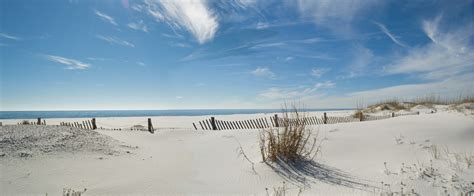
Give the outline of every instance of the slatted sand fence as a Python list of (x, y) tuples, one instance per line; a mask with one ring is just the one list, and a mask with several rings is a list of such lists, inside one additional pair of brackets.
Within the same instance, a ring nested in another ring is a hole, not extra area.
[(394, 113), (393, 116), (395, 117), (402, 116), (415, 115), (419, 115), (419, 111), (415, 111), (417, 112), (402, 113)]
[(199, 123), (193, 123), (193, 127), (197, 130), (200, 128), (202, 130), (233, 130), (254, 129), (258, 129), (274, 127), (279, 124), (281, 124), (284, 122), (279, 119), (275, 122), (274, 118), (268, 117), (261, 117), (253, 119), (241, 120), (218, 120), (213, 117), (209, 118), (211, 119), (207, 119), (197, 122)]
[(334, 124), (343, 123), (354, 122), (358, 122), (361, 120), (358, 118), (356, 118), (352, 116), (346, 116), (340, 117), (332, 116), (328, 116), (327, 119), (327, 124)]
[(258, 129), (275, 127), (294, 126), (298, 124), (311, 125), (335, 124), (344, 123), (379, 120), (391, 118), (400, 116), (413, 115), (418, 115), (420, 112), (411, 112), (409, 113), (404, 113), (398, 114), (394, 113), (383, 115), (369, 115), (365, 114), (358, 118), (351, 115), (349, 116), (328, 116), (326, 112), (320, 117), (314, 116), (310, 116), (298, 118), (294, 118), (280, 117), (276, 114), (271, 117), (262, 117), (253, 119), (232, 121), (230, 120), (218, 120), (213, 117), (200, 121), (197, 123), (192, 123), (195, 130), (216, 130), (233, 130), (254, 129)]
[(257, 129), (273, 127), (274, 123), (272, 119), (268, 117), (262, 117), (254, 119), (242, 120), (237, 120), (233, 121), (227, 120), (218, 120), (213, 117), (209, 118), (211, 119), (207, 119), (197, 122), (199, 123), (193, 123), (193, 127), (197, 130), (200, 128), (202, 130), (225, 130), (248, 129)]
[(91, 119), (93, 120), (84, 120), (81, 122), (60, 122), (60, 126), (66, 126), (73, 127), (77, 128), (90, 130), (97, 129), (95, 118)]
[(365, 114), (364, 116), (363, 114), (363, 121), (367, 121), (380, 120), (385, 119), (392, 118), (392, 114), (380, 115), (369, 115)]
[[(66, 126), (73, 127), (81, 129), (92, 130), (98, 129), (103, 130), (109, 130), (120, 131), (124, 130), (139, 131), (149, 131), (150, 133), (154, 133), (156, 129), (153, 126), (151, 118), (147, 118), (147, 120), (140, 122), (137, 124), (131, 124), (123, 125), (125, 124), (114, 125), (102, 123), (97, 123), (95, 118), (92, 118), (92, 120), (84, 120), (80, 122), (60, 122), (61, 127), (62, 126)], [(146, 124), (146, 126), (145, 126), (141, 124)], [(101, 127), (104, 126), (106, 127)]]
[(331, 116), (327, 116), (325, 112), (322, 117), (312, 116), (297, 118), (278, 117), (277, 113), (271, 117), (261, 117), (253, 119), (241, 120), (231, 121), (233, 120), (218, 120), (213, 117), (192, 124), (195, 130), (232, 130), (255, 129), (269, 128), (273, 127), (294, 126), (298, 124), (310, 125), (333, 124), (339, 123), (359, 121), (359, 119), (348, 116), (341, 117)]

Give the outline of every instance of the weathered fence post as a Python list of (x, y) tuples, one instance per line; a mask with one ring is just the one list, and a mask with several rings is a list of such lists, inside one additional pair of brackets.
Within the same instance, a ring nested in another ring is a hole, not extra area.
[(275, 127), (279, 127), (278, 116), (276, 113), (274, 116)]
[(0, 126), (2, 126), (2, 122), (0, 122)]
[(392, 111), (391, 117), (395, 117), (395, 113), (393, 112)]
[(421, 114), (419, 113), (421, 112), (417, 111), (417, 115)]
[(152, 123), (151, 118), (148, 118), (148, 130), (150, 133), (154, 133), (154, 131)]
[(37, 118), (37, 125), (41, 125), (41, 118)]
[(324, 112), (323, 119), (323, 123), (326, 124), (327, 124), (327, 116), (326, 112)]
[(211, 117), (211, 124), (212, 130), (217, 130), (216, 121), (215, 123), (215, 118), (213, 117)]
[(361, 111), (359, 117), (360, 122), (361, 121), (365, 120), (364, 119), (364, 115)]
[(92, 118), (92, 127), (94, 130), (97, 129), (96, 123), (96, 119), (94, 118)]

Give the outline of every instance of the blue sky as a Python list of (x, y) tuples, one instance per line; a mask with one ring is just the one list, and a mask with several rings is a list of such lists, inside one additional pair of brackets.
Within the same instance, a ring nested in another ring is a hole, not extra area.
[(264, 1), (260, 0), (179, 0), (173, 1), (143, 0), (100, 0), (49, 0), (45, 1), (3, 0), (0, 4), (1, 110), (135, 109), (261, 108), (279, 108), (283, 102), (300, 102), (311, 108), (345, 108), (392, 98), (407, 99), (432, 95), (444, 97), (456, 97), (473, 93), (474, 65), (474, 6), (472, 0), (439, 1), (317, 0)]

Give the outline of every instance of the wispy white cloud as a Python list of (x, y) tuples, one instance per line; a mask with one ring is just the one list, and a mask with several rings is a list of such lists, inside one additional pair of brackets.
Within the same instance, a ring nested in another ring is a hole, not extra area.
[(364, 91), (354, 92), (347, 95), (350, 97), (356, 98), (354, 97), (360, 98), (368, 102), (374, 102), (379, 101), (382, 99), (387, 99), (392, 98), (395, 96), (402, 99), (411, 99), (418, 98), (433, 94), (437, 94), (442, 96), (442, 98), (455, 98), (459, 96), (461, 92), (473, 92), (472, 79), (472, 75), (464, 75), (456, 78), (452, 78), (440, 81), (424, 83), (416, 84), (411, 84), (397, 85), (389, 87), (383, 88)]
[(250, 48), (256, 49), (262, 48), (275, 47), (279, 47), (288, 45), (284, 42), (275, 42), (271, 43), (262, 43), (256, 44)]
[(285, 100), (298, 99), (302, 99), (309, 96), (315, 96), (317, 92), (318, 93), (321, 94), (325, 94), (322, 92), (318, 92), (318, 90), (324, 89), (331, 88), (335, 86), (335, 83), (331, 81), (327, 81), (323, 82), (319, 82), (311, 86), (301, 86), (293, 88), (283, 88), (273, 87), (266, 90), (260, 93), (259, 93), (257, 98), (261, 100)]
[(90, 60), (91, 61), (104, 61), (113, 60), (109, 58), (105, 58), (93, 57), (87, 57), (86, 59)]
[(474, 88), (472, 85), (472, 75), (467, 74), (460, 76), (440, 81), (423, 83), (406, 84), (374, 89), (370, 90), (358, 91), (342, 95), (336, 95), (330, 96), (314, 94), (297, 100), (303, 103), (308, 107), (313, 108), (342, 108), (354, 108), (356, 105), (361, 104), (365, 105), (380, 102), (380, 100), (385, 100), (392, 99), (395, 97), (400, 100), (407, 100), (407, 101), (432, 95), (438, 96), (442, 99), (450, 100), (451, 99), (457, 99), (461, 95), (474, 93)]
[(356, 19), (366, 11), (384, 2), (376, 0), (298, 0), (297, 3), (300, 13), (304, 16), (309, 16), (313, 17), (315, 23), (319, 25), (324, 25), (334, 29), (346, 29), (352, 21)]
[(175, 42), (171, 43), (171, 46), (185, 48), (191, 48), (192, 46), (190, 44), (178, 42)]
[(135, 47), (135, 45), (127, 41), (122, 40), (115, 37), (105, 36), (97, 35), (96, 37), (99, 39), (103, 40), (111, 44), (116, 44), (124, 46), (133, 47)]
[(113, 25), (118, 26), (118, 25), (113, 17), (110, 16), (97, 10), (95, 10), (95, 14), (101, 19), (104, 21), (105, 21)]
[(259, 29), (265, 29), (269, 27), (270, 25), (268, 23), (264, 22), (259, 22), (256, 24), (256, 28)]
[(130, 7), (134, 10), (136, 11), (140, 11), (139, 12), (144, 10), (145, 8), (145, 6), (140, 4), (134, 4)]
[(375, 61), (375, 56), (371, 50), (367, 48), (360, 45), (357, 45), (353, 50), (353, 58), (351, 62), (347, 68), (348, 75), (347, 77), (349, 78), (361, 76), (365, 75), (375, 70), (372, 70), (370, 65)]
[(374, 25), (375, 23), (381, 30), (383, 32), (395, 43), (400, 46), (404, 47), (408, 47), (400, 41), (399, 42), (398, 38), (391, 33), (386, 27), (386, 26), (380, 23), (374, 21)]
[(329, 71), (327, 68), (313, 68), (311, 71), (310, 75), (314, 76), (315, 77), (320, 77), (324, 74)]
[(138, 61), (137, 60), (137, 64), (140, 66), (145, 67), (147, 66), (144, 62)]
[(425, 79), (442, 79), (462, 74), (469, 70), (472, 72), (474, 68), (474, 49), (469, 44), (469, 40), (473, 39), (473, 35), (472, 26), (466, 25), (454, 30), (447, 31), (443, 31), (440, 25), (441, 16), (437, 18), (423, 22), (423, 29), (426, 35), (430, 38), (432, 42), (424, 46), (409, 50), (407, 54), (398, 58), (390, 65), (384, 68), (386, 72), (392, 74), (414, 74)]
[(250, 73), (254, 75), (254, 76), (261, 77), (275, 78), (276, 76), (277, 75), (268, 68), (266, 67), (258, 67)]
[(147, 28), (146, 24), (144, 24), (143, 20), (139, 20), (141, 21), (129, 23), (127, 26), (132, 29), (137, 30), (139, 30), (144, 32), (148, 32), (148, 26)]
[(335, 83), (331, 81), (326, 81), (324, 82), (320, 82), (315, 84), (313, 88), (315, 90), (317, 90), (323, 88), (330, 88), (335, 86)]
[(183, 39), (184, 37), (183, 35), (176, 33), (172, 35), (173, 34), (162, 33), (161, 35), (168, 38), (179, 39)]
[(197, 40), (201, 44), (209, 41), (213, 39), (217, 31), (219, 26), (217, 17), (209, 7), (206, 0), (191, 0), (169, 1), (149, 0), (145, 0), (146, 9), (147, 13), (154, 17), (156, 21), (166, 23), (174, 30), (184, 29), (191, 33)]
[(75, 69), (83, 70), (81, 69), (86, 69), (90, 67), (90, 64), (84, 63), (80, 61), (59, 56), (49, 55), (43, 55), (47, 60), (58, 63), (62, 64), (67, 65), (66, 69), (77, 70)]
[(310, 44), (314, 43), (323, 42), (327, 40), (317, 37), (313, 37), (315, 38), (311, 38), (299, 40), (292, 40), (289, 42), (298, 43)]
[(16, 36), (11, 35), (4, 33), (0, 32), (0, 37), (7, 38), (5, 39), (17, 40), (21, 40), (21, 38)]

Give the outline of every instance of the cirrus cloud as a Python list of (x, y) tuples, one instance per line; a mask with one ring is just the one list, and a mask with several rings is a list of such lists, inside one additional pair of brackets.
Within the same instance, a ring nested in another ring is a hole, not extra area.
[(273, 72), (267, 67), (257, 67), (256, 69), (251, 72), (251, 74), (258, 77), (262, 77), (275, 78), (276, 74)]
[(95, 14), (102, 20), (107, 22), (115, 26), (119, 26), (118, 25), (116, 22), (114, 18), (106, 14), (99, 11), (95, 10)]
[(131, 48), (135, 47), (135, 45), (127, 41), (125, 41), (115, 37), (105, 36), (97, 35), (96, 37), (111, 44), (116, 44), (124, 46), (133, 47)]
[(66, 69), (77, 70), (81, 70), (86, 69), (90, 67), (90, 64), (84, 63), (80, 61), (73, 59), (63, 57), (59, 56), (51, 55), (44, 55), (45, 58), (50, 61), (62, 64), (67, 65)]
[(206, 0), (182, 0), (176, 1), (154, 0), (145, 0), (145, 9), (148, 14), (155, 18), (155, 21), (167, 23), (174, 31), (185, 30), (192, 34), (197, 39), (198, 43), (202, 44), (213, 39), (217, 31), (219, 26), (217, 17), (209, 7)]
[(430, 38), (431, 42), (421, 47), (411, 49), (405, 56), (403, 56), (385, 68), (386, 72), (390, 74), (414, 74), (424, 79), (443, 79), (465, 73), (467, 71), (473, 72), (474, 67), (474, 49), (468, 42), (474, 38), (472, 28), (467, 25), (454, 30), (447, 31), (440, 27), (441, 17), (436, 17), (435, 19), (424, 21), (422, 27), (427, 37)]

